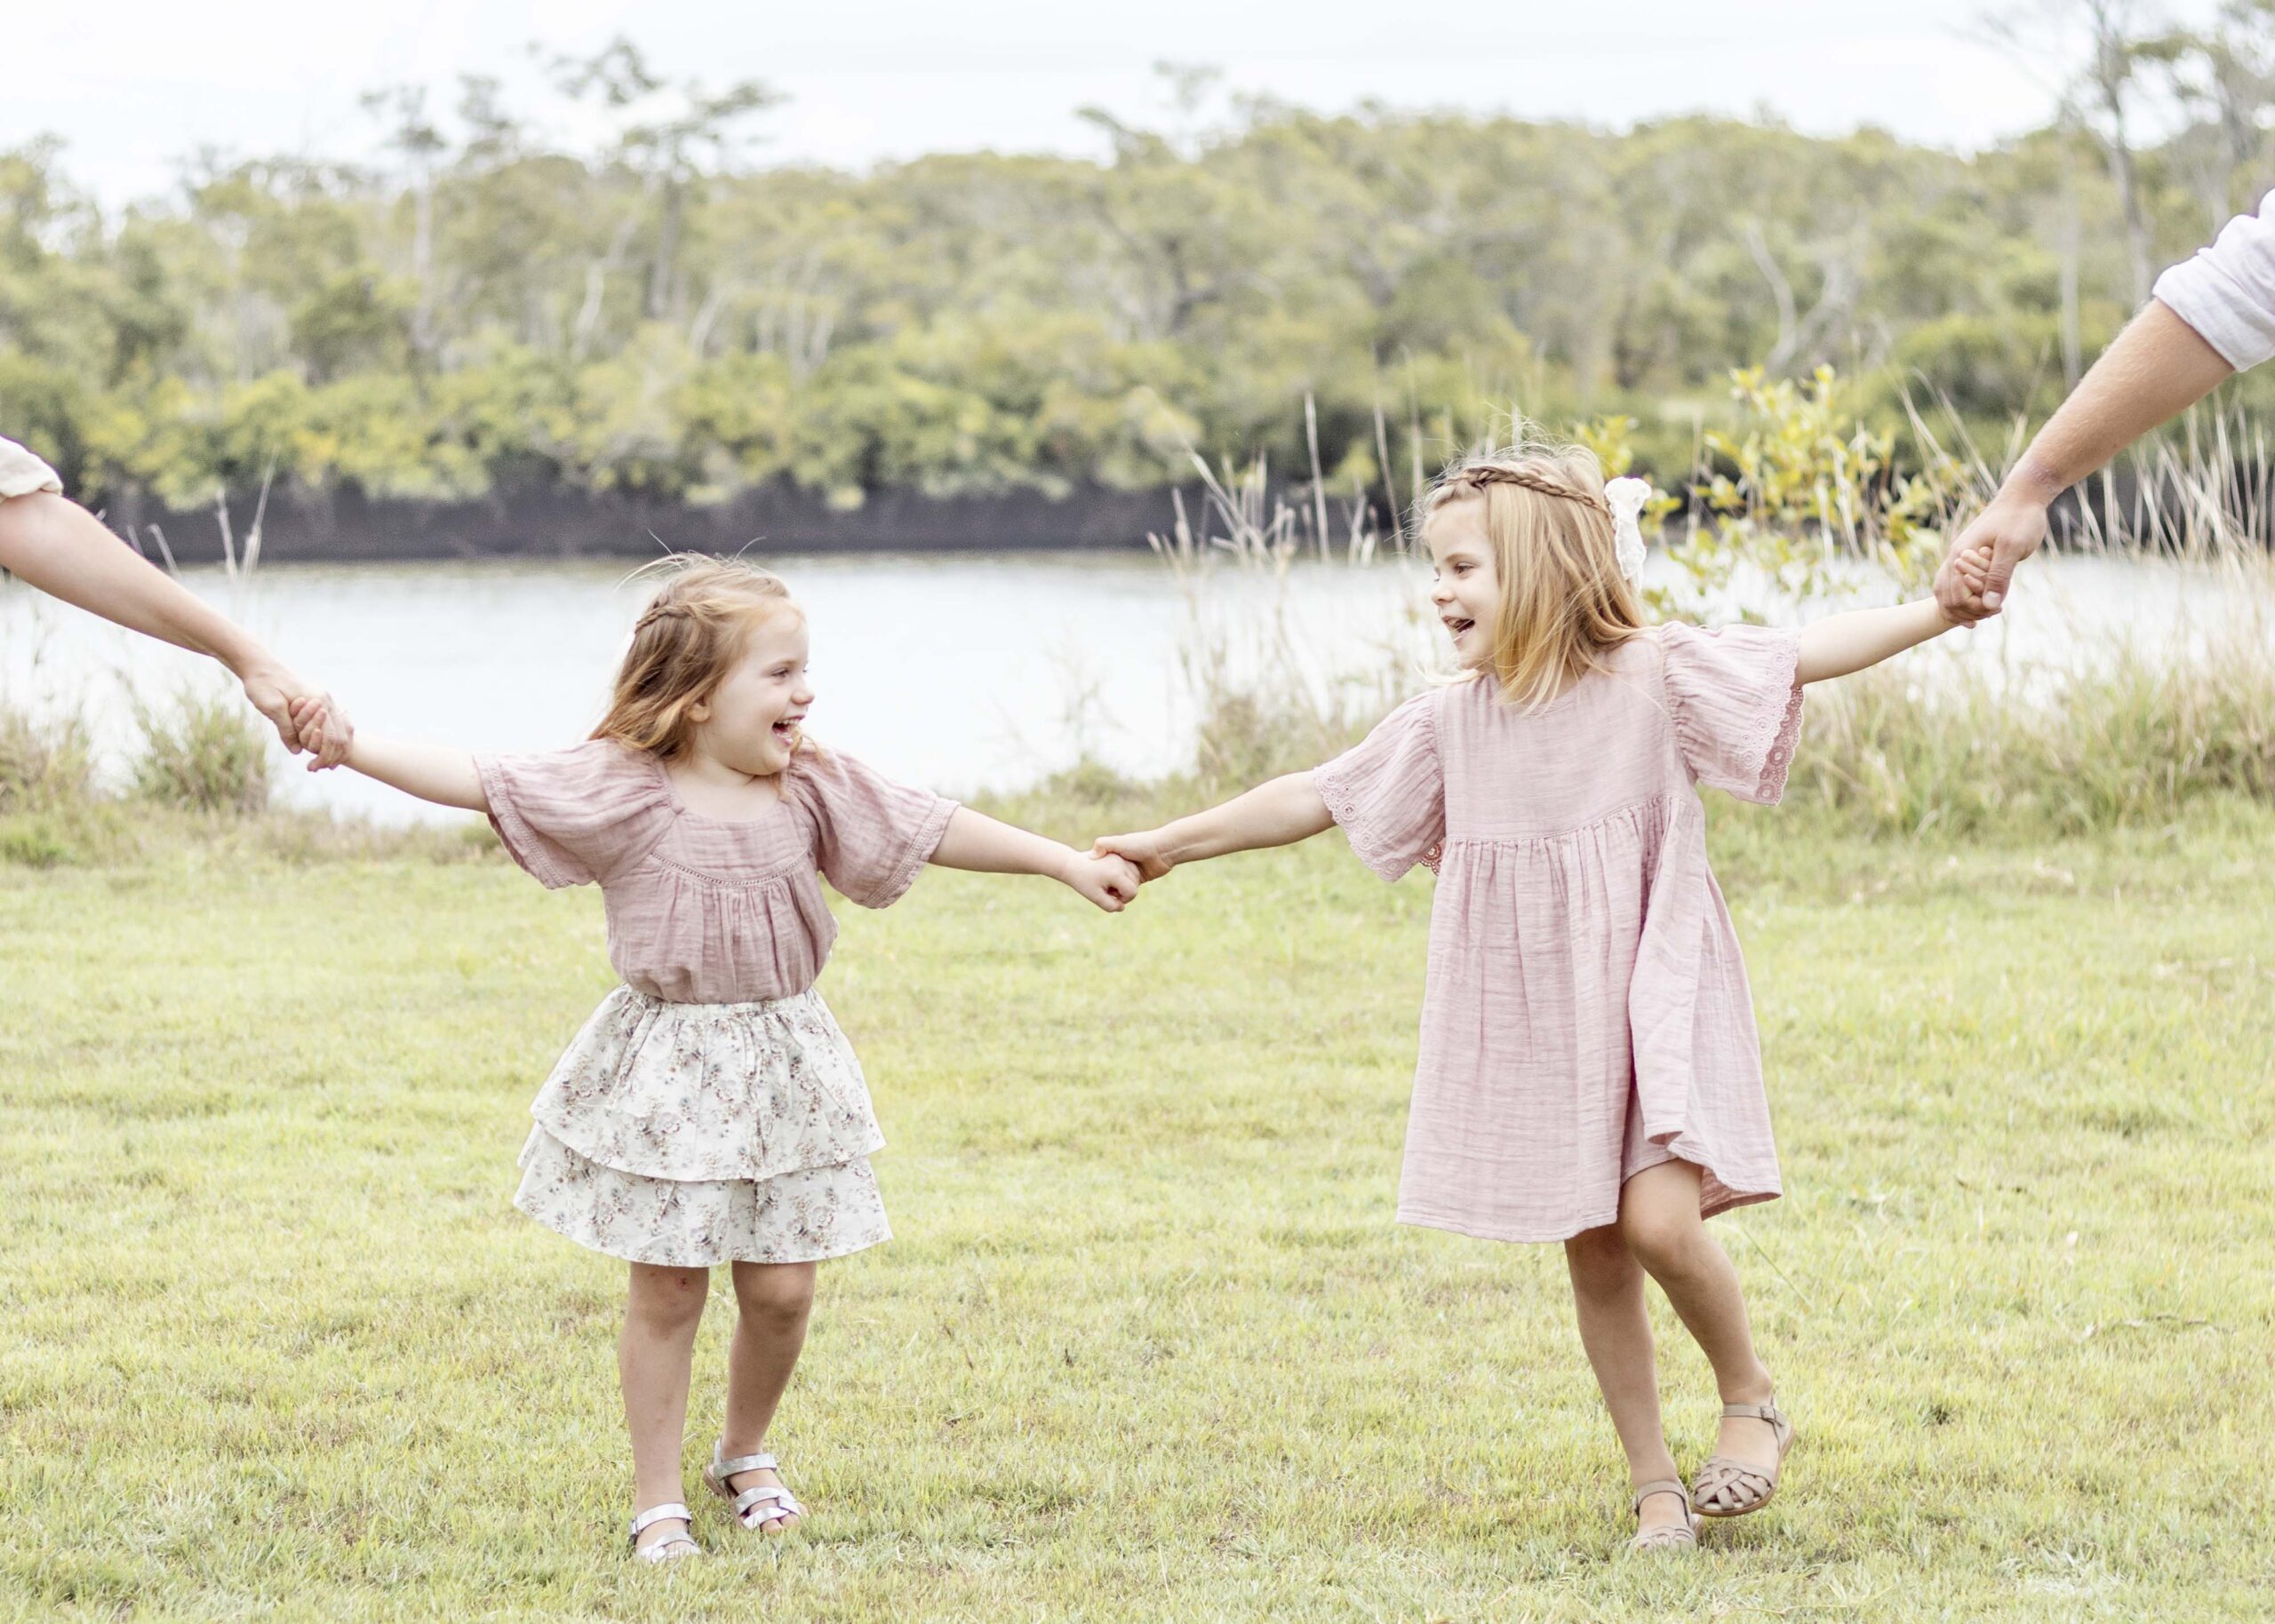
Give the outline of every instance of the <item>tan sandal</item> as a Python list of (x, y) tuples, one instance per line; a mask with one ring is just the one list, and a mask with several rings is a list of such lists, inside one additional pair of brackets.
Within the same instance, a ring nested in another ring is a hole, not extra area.
[(1698, 1519), (1692, 1507), (1690, 1494), (1680, 1480), (1671, 1478), (1649, 1481), (1637, 1487), (1631, 1506), (1639, 1521), (1643, 1501), (1656, 1494), (1672, 1493), (1681, 1499), (1686, 1511), (1686, 1520), (1681, 1525), (1662, 1525), (1642, 1530), (1631, 1540), (1627, 1548), (1632, 1554), (1696, 1548)]
[(1752, 1514), (1768, 1504), (1778, 1490), (1783, 1461), (1794, 1442), (1795, 1429), (1773, 1400), (1759, 1404), (1725, 1404), (1721, 1413), (1724, 1418), (1757, 1419), (1771, 1425), (1777, 1449), (1776, 1461), (1766, 1469), (1718, 1454), (1708, 1459), (1693, 1481), (1692, 1503), (1698, 1515), (1708, 1517), (1732, 1517)]

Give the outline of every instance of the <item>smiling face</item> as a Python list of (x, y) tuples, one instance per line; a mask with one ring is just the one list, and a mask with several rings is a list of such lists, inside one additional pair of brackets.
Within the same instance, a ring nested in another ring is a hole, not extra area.
[(777, 775), (787, 766), (798, 743), (798, 728), (814, 697), (807, 679), (808, 634), (804, 616), (786, 604), (763, 616), (748, 633), (741, 653), (710, 691), (688, 710), (690, 750), (736, 773), (755, 777)]
[(1480, 496), (1446, 502), (1431, 513), (1425, 529), (1425, 540), (1434, 563), (1432, 601), (1452, 639), (1457, 659), (1465, 669), (1481, 666), (1489, 660), (1503, 600), (1496, 552), (1487, 530), (1487, 504)]

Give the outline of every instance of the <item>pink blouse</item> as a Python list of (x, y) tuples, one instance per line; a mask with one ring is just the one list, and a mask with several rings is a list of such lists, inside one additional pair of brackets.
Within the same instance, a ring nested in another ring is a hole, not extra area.
[(842, 752), (801, 751), (783, 774), (781, 798), (770, 810), (743, 821), (692, 813), (679, 802), (660, 758), (607, 741), (591, 741), (557, 752), (476, 757), (494, 827), (515, 861), (549, 888), (598, 882), (605, 902), (610, 960), (628, 987), (663, 1001), (730, 1004), (788, 997), (811, 987), (826, 959), (837, 929), (820, 893), (818, 873), (858, 905), (882, 909), (903, 895), (938, 846), (956, 804), (927, 791), (897, 785)]
[(1736, 932), (1707, 859), (1699, 784), (1764, 803), (1780, 799), (1801, 718), (1794, 634), (1740, 626), (1716, 634), (1670, 624), (1621, 648), (1612, 666), (1530, 711), (1505, 703), (1491, 682), (1471, 681), (1407, 701), (1350, 752), (1315, 770), (1314, 784), (1361, 860), (1390, 880), (1420, 862), (1437, 868), (1419, 1051), (1399, 1207), (1401, 1221), (1510, 1240), (1558, 1240), (1613, 1222), (1625, 1178), (1673, 1157), (1702, 1166), (1705, 1211), (1774, 1197), (1780, 1188), (1751, 1001)]

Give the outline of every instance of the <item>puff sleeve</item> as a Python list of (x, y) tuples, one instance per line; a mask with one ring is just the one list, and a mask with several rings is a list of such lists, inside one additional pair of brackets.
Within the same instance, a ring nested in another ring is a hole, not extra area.
[(832, 887), (857, 904), (874, 909), (889, 906), (907, 890), (940, 842), (957, 803), (926, 790), (897, 784), (859, 761), (839, 752), (802, 751), (792, 761), (790, 786), (813, 821), (817, 864)]
[(1662, 626), (1656, 635), (1664, 656), (1664, 686), (1675, 736), (1696, 782), (1759, 804), (1774, 804), (1782, 799), (1802, 718), (1802, 692), (1796, 681), (1800, 639), (1797, 632), (1740, 625), (1709, 633), (1678, 622)]
[(475, 765), (490, 806), (490, 820), (515, 862), (549, 888), (603, 881), (627, 862), (648, 853), (660, 840), (673, 815), (668, 786), (659, 761), (608, 740), (594, 740), (563, 751), (524, 754), (476, 755)]
[(1444, 780), (1435, 724), (1441, 693), (1434, 690), (1401, 703), (1354, 747), (1314, 770), (1312, 779), (1335, 822), (1344, 829), (1354, 855), (1385, 880), (1395, 881), (1418, 862), (1434, 870), (1446, 828)]

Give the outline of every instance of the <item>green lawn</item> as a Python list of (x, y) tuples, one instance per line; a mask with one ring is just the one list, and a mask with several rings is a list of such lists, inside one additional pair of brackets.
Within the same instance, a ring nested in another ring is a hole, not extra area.
[[(193, 840), (121, 868), (0, 868), (0, 1617), (1523, 1620), (2259, 1618), (2270, 1591), (2275, 1342), (2275, 818), (2207, 815), (2185, 831), (1979, 855), (1810, 837), (1773, 817), (1726, 820), (1716, 839), (1752, 966), (1791, 1196), (1720, 1222), (1800, 1434), (1784, 1494), (1767, 1514), (1708, 1530), (1697, 1561), (1624, 1563), (1624, 1476), (1572, 1329), (1560, 1254), (1397, 1228), (1390, 1220), (1423, 966), (1427, 880), (1385, 888), (1329, 839), (1178, 874), (1114, 920), (1040, 883), (932, 872), (890, 913), (852, 910), (824, 989), (864, 1058), (891, 1146), (877, 1161), (899, 1238), (824, 1270), (814, 1336), (773, 1440), (814, 1516), (790, 1540), (745, 1538), (698, 1502), (706, 1561), (656, 1572), (620, 1555), (629, 1479), (612, 1366), (620, 1267), (536, 1228), (508, 1206), (527, 1103), (559, 1047), (608, 986), (596, 894), (549, 895), (504, 864), (369, 860), (252, 864)], [(1694, 1466), (1712, 1437), (1714, 1399), (1702, 1360), (1677, 1336), (1663, 1364), (1678, 1460)], [(698, 1351), (688, 1482), (715, 1428), (728, 1313), (718, 1297)]]

